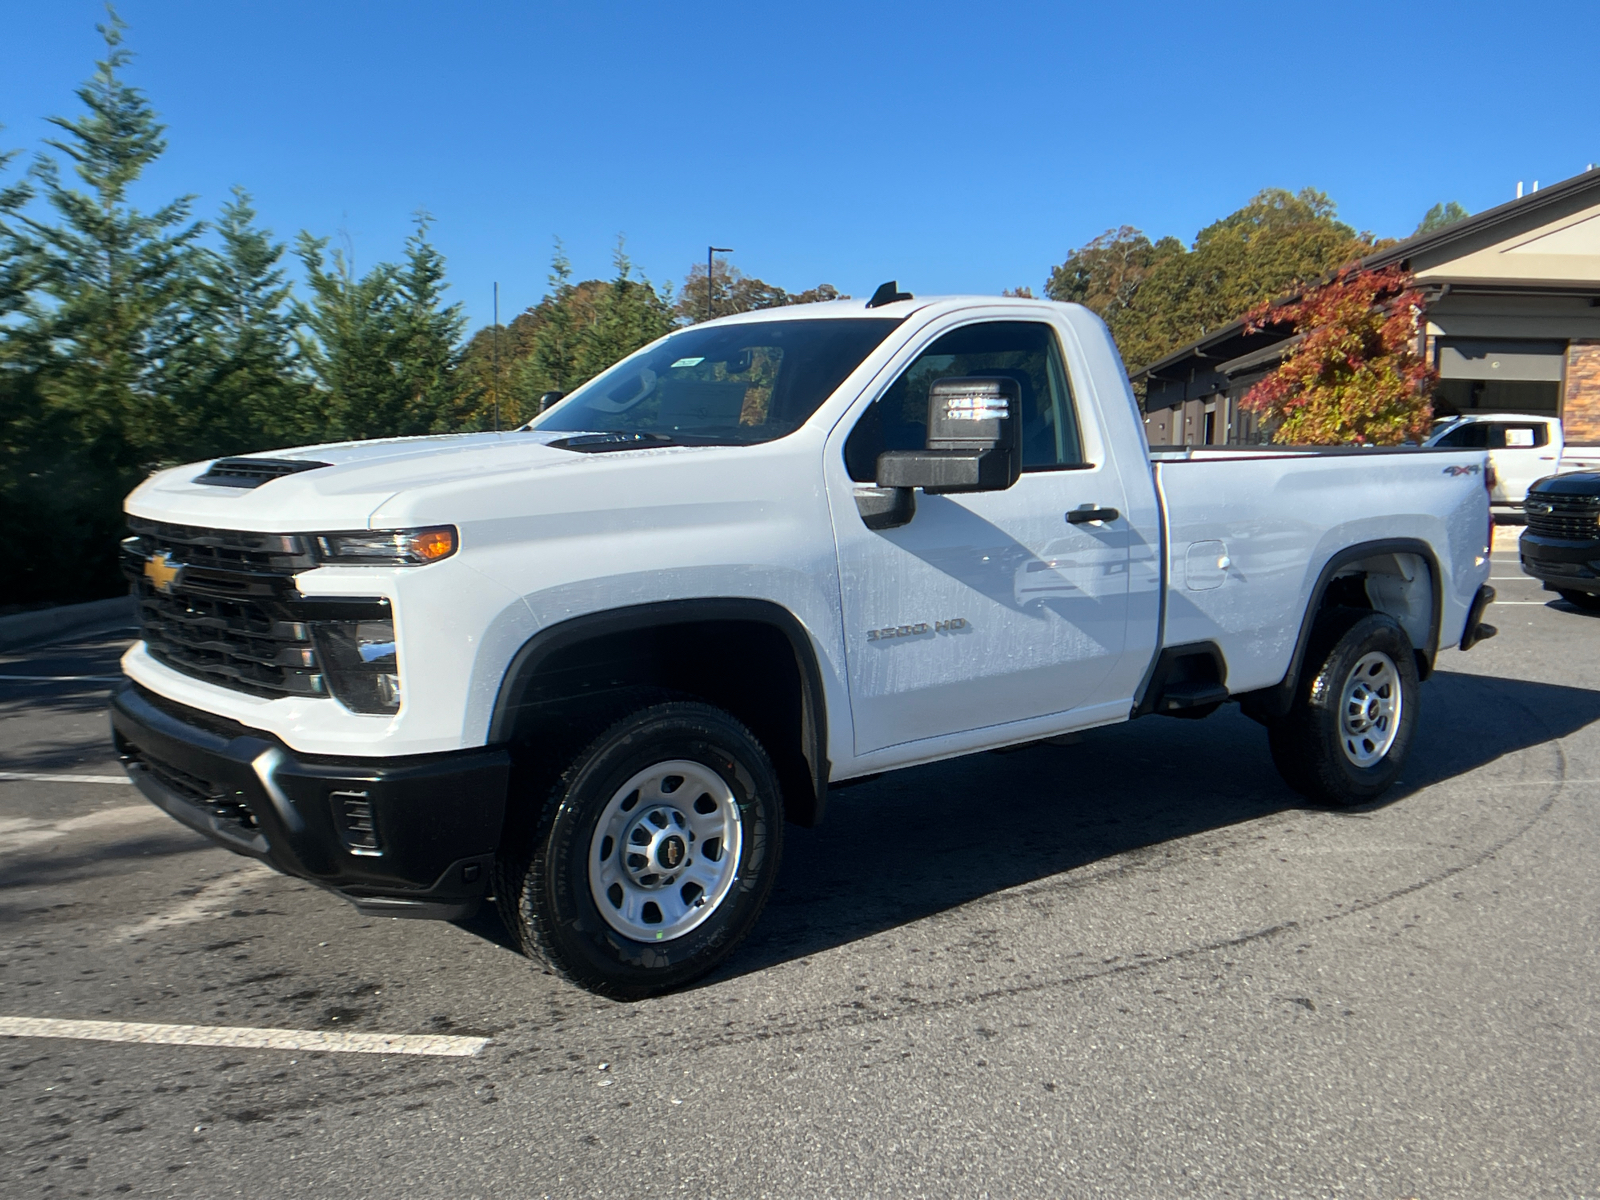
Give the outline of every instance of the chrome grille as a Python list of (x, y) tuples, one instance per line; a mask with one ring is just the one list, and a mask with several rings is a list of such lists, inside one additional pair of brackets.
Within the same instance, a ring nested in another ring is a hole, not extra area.
[[(306, 538), (174, 525), (135, 518), (130, 520), (131, 537), (124, 542), (124, 569), (138, 601), (141, 630), (150, 655), (177, 671), (226, 687), (265, 697), (327, 695), (308, 624), (302, 619), (292, 581), (293, 574), (317, 565)], [(162, 584), (145, 570), (154, 559), (172, 575)]]
[(1564, 540), (1585, 541), (1600, 538), (1600, 496), (1569, 495), (1530, 493), (1526, 499), (1524, 510), (1529, 532), (1541, 536)]

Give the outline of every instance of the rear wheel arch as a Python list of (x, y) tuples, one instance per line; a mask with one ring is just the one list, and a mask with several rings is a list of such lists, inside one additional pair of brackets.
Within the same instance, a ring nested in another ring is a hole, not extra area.
[(810, 633), (790, 611), (770, 601), (742, 598), (704, 598), (624, 607), (572, 618), (540, 631), (519, 649), (503, 676), (490, 724), (489, 743), (530, 746), (546, 731), (560, 744), (564, 727), (583, 725), (592, 709), (603, 708), (620, 689), (650, 688), (711, 703), (744, 722), (765, 745), (779, 777), (787, 819), (806, 828), (821, 822), (828, 783), (826, 691)]
[(1283, 717), (1291, 707), (1320, 618), (1331, 609), (1354, 608), (1387, 613), (1409, 629), (1416, 624), (1399, 610), (1401, 591), (1390, 597), (1386, 586), (1366, 587), (1366, 575), (1392, 575), (1401, 554), (1419, 558), (1426, 571), (1430, 596), (1425, 608), (1427, 627), (1424, 641), (1412, 638), (1418, 680), (1426, 680), (1431, 674), (1441, 635), (1443, 595), (1442, 574), (1433, 548), (1420, 539), (1401, 538), (1377, 540), (1346, 547), (1332, 555), (1321, 569), (1310, 595), (1288, 669), (1280, 683), (1238, 697), (1245, 712), (1259, 721)]

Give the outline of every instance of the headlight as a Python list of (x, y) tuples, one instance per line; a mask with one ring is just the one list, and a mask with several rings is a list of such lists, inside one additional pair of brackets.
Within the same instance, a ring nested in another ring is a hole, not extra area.
[(336, 620), (316, 620), (313, 625), (319, 659), (333, 695), (349, 709), (359, 713), (392, 714), (399, 710), (401, 699), (401, 685), (397, 662), (393, 617), (386, 619)]
[(319, 559), (327, 564), (393, 566), (423, 565), (438, 561), (454, 553), (458, 547), (457, 531), (452, 525), (419, 529), (318, 534), (315, 538)]

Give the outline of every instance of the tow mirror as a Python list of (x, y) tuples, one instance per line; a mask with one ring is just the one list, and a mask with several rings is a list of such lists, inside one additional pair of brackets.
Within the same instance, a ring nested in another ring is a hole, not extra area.
[(929, 390), (926, 446), (922, 451), (885, 451), (877, 460), (876, 483), (879, 488), (921, 488), (929, 494), (959, 493), (1006, 490), (1021, 476), (1021, 442), (1020, 385), (1012, 378), (960, 377), (937, 380)]

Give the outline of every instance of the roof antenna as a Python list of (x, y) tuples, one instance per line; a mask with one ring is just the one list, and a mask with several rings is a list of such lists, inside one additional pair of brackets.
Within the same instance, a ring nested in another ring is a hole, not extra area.
[(880, 285), (866, 304), (866, 308), (870, 309), (899, 301), (913, 299), (913, 294), (899, 291), (897, 281), (891, 280)]

